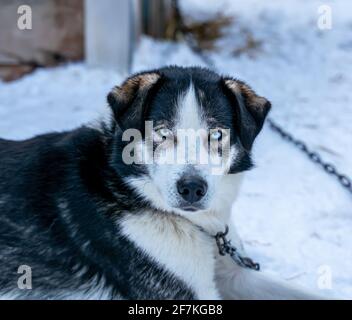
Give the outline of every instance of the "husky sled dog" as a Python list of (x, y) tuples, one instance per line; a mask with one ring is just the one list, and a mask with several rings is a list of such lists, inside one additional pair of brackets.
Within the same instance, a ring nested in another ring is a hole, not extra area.
[[(166, 67), (161, 69), (140, 73), (129, 78), (120, 86), (113, 89), (108, 96), (110, 119), (102, 121), (99, 126), (88, 125), (69, 132), (45, 134), (20, 142), (0, 140), (0, 292), (2, 298), (27, 299), (306, 299), (314, 297), (282, 282), (274, 281), (261, 273), (239, 266), (228, 256), (220, 255), (213, 236), (230, 224), (229, 238), (239, 251), (243, 250), (233, 225), (229, 222), (231, 205), (235, 198), (241, 182), (242, 173), (252, 167), (250, 150), (270, 108), (270, 102), (259, 96), (245, 83), (201, 68)], [(183, 144), (179, 136), (182, 130), (198, 132), (194, 151), (178, 152)], [(21, 270), (31, 270), (30, 286), (21, 287)], [(188, 156), (204, 153), (211, 161), (189, 161)], [(175, 149), (180, 157), (173, 163)]]

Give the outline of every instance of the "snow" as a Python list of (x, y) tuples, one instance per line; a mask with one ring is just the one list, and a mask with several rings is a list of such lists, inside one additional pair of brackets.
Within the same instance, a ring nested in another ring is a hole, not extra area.
[(14, 82), (8, 83), (0, 83), (0, 136), (9, 139), (24, 139), (40, 133), (72, 129), (86, 122), (91, 121), (103, 115), (106, 104), (106, 95), (112, 87), (123, 80), (123, 76), (116, 73), (93, 69), (89, 69), (83, 64), (73, 64), (62, 67), (38, 70), (34, 73)]
[[(180, 3), (189, 17), (201, 20), (219, 12), (235, 16), (235, 24), (228, 29), (224, 38), (219, 41), (219, 50), (211, 55), (218, 71), (245, 80), (258, 92), (271, 100), (273, 107), (271, 115), (274, 119), (345, 173), (352, 177), (352, 14), (352, 4), (349, 0), (329, 1), (324, 2), (299, 0), (273, 1), (246, 0), (240, 3), (228, 0), (215, 1), (185, 0)], [(244, 240), (249, 255), (260, 262), (263, 270), (315, 290), (331, 272), (332, 280), (331, 289), (321, 289), (321, 293), (333, 297), (352, 298), (352, 196), (334, 180), (293, 147), (283, 141), (266, 126), (255, 143), (254, 154), (256, 168), (247, 174), (240, 197), (233, 207), (233, 218)], [(106, 95), (112, 86), (122, 81), (125, 76), (109, 71), (90, 69), (82, 63), (38, 71), (15, 82), (7, 84), (0, 82), (0, 137), (12, 139), (23, 139), (43, 132), (70, 129), (97, 118), (106, 109)], [(202, 61), (184, 45), (157, 41), (144, 37), (135, 55), (133, 72), (170, 64), (187, 65), (205, 65)], [(260, 49), (252, 55), (233, 56), (233, 49), (244, 44), (243, 28), (262, 44)], [(332, 7), (332, 30), (320, 30), (317, 25), (318, 7), (326, 3)]]

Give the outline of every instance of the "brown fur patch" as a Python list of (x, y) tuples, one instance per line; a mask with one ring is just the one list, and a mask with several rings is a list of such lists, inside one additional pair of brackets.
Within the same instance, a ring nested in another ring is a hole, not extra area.
[(242, 82), (237, 80), (227, 79), (225, 82), (228, 87), (234, 92), (238, 99), (242, 100), (245, 99), (247, 103), (251, 108), (255, 109), (254, 111), (258, 112), (262, 112), (267, 102), (267, 99), (263, 97), (257, 95), (249, 86)]
[(146, 73), (144, 74), (140, 74), (128, 79), (123, 83), (121, 87), (117, 86), (113, 88), (111, 92), (115, 98), (123, 102), (128, 102), (134, 97), (137, 90), (147, 90), (159, 80), (160, 75), (156, 73)]

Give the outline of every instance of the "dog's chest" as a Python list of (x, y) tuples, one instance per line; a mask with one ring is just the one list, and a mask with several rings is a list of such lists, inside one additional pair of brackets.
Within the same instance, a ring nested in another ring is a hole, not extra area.
[(214, 256), (215, 244), (212, 239), (184, 219), (176, 217), (170, 217), (148, 212), (133, 215), (129, 215), (121, 221), (122, 232), (132, 241), (157, 263), (188, 285), (195, 293), (198, 299), (220, 299), (215, 284), (214, 276), (215, 270), (215, 260)]

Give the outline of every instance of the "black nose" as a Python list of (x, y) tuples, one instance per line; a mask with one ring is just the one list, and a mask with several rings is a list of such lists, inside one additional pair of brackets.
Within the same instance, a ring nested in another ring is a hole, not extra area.
[(186, 178), (181, 178), (177, 183), (177, 188), (178, 192), (182, 197), (185, 200), (190, 203), (194, 203), (197, 202), (202, 199), (205, 195), (207, 191), (207, 183), (202, 179), (198, 177), (184, 177)]

